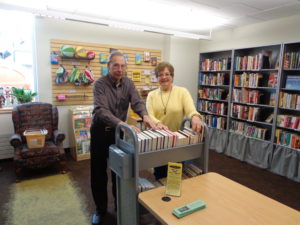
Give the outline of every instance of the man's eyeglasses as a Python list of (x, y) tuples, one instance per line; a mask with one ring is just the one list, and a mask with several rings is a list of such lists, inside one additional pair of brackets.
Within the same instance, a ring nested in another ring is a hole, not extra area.
[(123, 64), (122, 65), (118, 64), (114, 64), (111, 66), (115, 69), (117, 69), (122, 68), (120, 69), (125, 70), (127, 67), (127, 65)]

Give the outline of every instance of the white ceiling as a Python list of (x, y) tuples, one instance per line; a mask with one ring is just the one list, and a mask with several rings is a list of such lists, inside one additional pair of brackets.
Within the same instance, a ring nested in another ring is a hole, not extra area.
[[(123, 23), (147, 26), (150, 29), (143, 29), (156, 32), (167, 33), (172, 33), (172, 31), (206, 35), (211, 31), (233, 28), (241, 26), (300, 14), (300, 0), (83, 0), (75, 0), (71, 1), (61, 0), (0, 0), (0, 8), (15, 8), (40, 14), (45, 14), (49, 16), (60, 16), (64, 18), (87, 21), (111, 25), (108, 21), (123, 22)], [(151, 27), (158, 28), (150, 30)], [(210, 12), (212, 15), (205, 15)]]

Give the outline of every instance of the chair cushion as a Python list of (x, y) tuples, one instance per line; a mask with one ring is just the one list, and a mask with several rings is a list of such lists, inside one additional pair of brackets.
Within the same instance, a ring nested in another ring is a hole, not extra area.
[(60, 153), (60, 149), (58, 145), (57, 147), (53, 142), (49, 141), (47, 141), (46, 140), (45, 145), (43, 148), (39, 148), (29, 149), (27, 145), (23, 145), (23, 147), (20, 154), (23, 159), (28, 158), (38, 157), (42, 156), (59, 154)]

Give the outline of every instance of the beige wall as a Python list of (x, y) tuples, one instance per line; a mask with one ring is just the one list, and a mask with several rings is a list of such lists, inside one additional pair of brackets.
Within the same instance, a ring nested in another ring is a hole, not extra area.
[[(38, 90), (40, 101), (51, 102), (51, 86), (50, 61), (49, 57), (50, 53), (50, 39), (60, 39), (87, 42), (139, 47), (146, 48), (160, 49), (163, 54), (163, 60), (169, 61), (175, 66), (175, 84), (186, 87), (190, 90), (192, 96), (196, 101), (197, 92), (198, 68), (199, 52), (237, 48), (265, 45), (286, 42), (300, 41), (300, 30), (298, 29), (300, 21), (300, 16), (294, 16), (288, 18), (246, 26), (240, 28), (213, 33), (212, 41), (200, 41), (166, 36), (157, 34), (129, 31), (90, 24), (52, 19), (38, 18), (36, 21), (37, 64), (38, 84)], [(0, 114), (0, 134), (13, 133), (13, 128), (10, 114)], [(67, 133), (69, 128), (68, 107), (59, 107), (60, 120), (58, 128)], [(65, 142), (65, 147), (69, 147), (68, 136)]]

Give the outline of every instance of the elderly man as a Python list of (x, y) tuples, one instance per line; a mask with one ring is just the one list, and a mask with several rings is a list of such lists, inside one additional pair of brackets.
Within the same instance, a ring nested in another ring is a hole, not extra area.
[[(111, 53), (108, 63), (109, 74), (98, 79), (94, 85), (94, 102), (93, 121), (91, 127), (91, 187), (94, 200), (96, 207), (96, 211), (92, 217), (92, 224), (99, 224), (103, 217), (107, 211), (107, 203), (108, 199), (107, 194), (107, 162), (109, 145), (114, 144), (115, 136), (115, 129), (118, 124), (125, 123), (129, 106), (130, 103), (133, 110), (143, 119), (145, 126), (152, 128), (156, 127), (149, 117), (144, 103), (141, 99), (136, 88), (131, 80), (124, 76), (127, 68), (126, 60), (123, 54), (118, 51)], [(115, 199), (116, 197), (116, 178), (114, 173), (112, 171), (113, 194)], [(139, 128), (132, 126), (135, 131), (139, 132)], [(115, 200), (115, 210), (116, 208), (116, 199)]]

